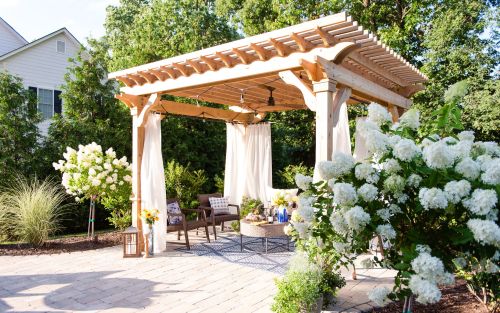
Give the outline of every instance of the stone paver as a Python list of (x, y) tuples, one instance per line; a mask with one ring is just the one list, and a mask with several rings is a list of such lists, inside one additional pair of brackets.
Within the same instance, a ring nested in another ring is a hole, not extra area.
[[(270, 312), (270, 306), (275, 292), (274, 279), (278, 274), (260, 269), (235, 264), (204, 256), (197, 256), (172, 250), (149, 259), (122, 259), (120, 246), (98, 250), (54, 255), (28, 256), (0, 256), (0, 312), (165, 312), (173, 313), (220, 312)], [(391, 285), (393, 272), (382, 269), (358, 270), (358, 280), (347, 279), (347, 286), (340, 291), (335, 305), (323, 312), (360, 312), (371, 308), (366, 292), (378, 285), (384, 284)], [(189, 236), (196, 242), (196, 235)], [(346, 271), (345, 276), (351, 277)]]

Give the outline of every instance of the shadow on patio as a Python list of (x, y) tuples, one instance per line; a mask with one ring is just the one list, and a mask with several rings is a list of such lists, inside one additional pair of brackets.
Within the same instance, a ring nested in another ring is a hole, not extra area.
[[(140, 309), (152, 304), (152, 298), (168, 293), (182, 292), (179, 290), (164, 290), (160, 291), (154, 290), (156, 285), (176, 285), (174, 284), (161, 284), (144, 279), (115, 277), (108, 277), (120, 271), (100, 271), (98, 272), (85, 272), (65, 274), (19, 275), (3, 276), (0, 282), (0, 311), (9, 312), (10, 307), (5, 300), (9, 298), (21, 297), (26, 300), (26, 306), (22, 312), (30, 312), (30, 301), (41, 302), (47, 307), (55, 310), (84, 311), (104, 310), (111, 308), (121, 308)], [(20, 312), (18, 307), (15, 312)]]

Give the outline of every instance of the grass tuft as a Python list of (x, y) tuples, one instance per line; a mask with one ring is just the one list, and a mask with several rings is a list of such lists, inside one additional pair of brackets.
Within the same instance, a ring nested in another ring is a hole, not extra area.
[(6, 188), (0, 195), (0, 227), (1, 233), (6, 234), (8, 239), (13, 239), (39, 246), (43, 245), (49, 236), (61, 230), (61, 226), (60, 222), (65, 212), (66, 206), (63, 205), (66, 195), (59, 185), (49, 179), (41, 181), (34, 179), (29, 179), (22, 177), (15, 178), (10, 187)]

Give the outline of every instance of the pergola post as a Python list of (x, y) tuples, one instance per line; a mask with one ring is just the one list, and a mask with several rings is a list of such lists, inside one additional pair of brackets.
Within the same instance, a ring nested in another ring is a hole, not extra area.
[(133, 121), (132, 134), (132, 195), (131, 199), (132, 203), (132, 222), (133, 226), (137, 227), (139, 234), (139, 241), (140, 249), (143, 249), (144, 240), (142, 235), (141, 208), (141, 167), (144, 143), (144, 127), (140, 123), (140, 114), (143, 108), (143, 103), (136, 103), (136, 106), (130, 108)]
[(315, 155), (316, 164), (321, 161), (331, 160), (333, 149), (333, 126), (334, 118), (333, 113), (334, 105), (334, 95), (336, 91), (336, 83), (334, 80), (327, 78), (313, 83), (313, 89), (316, 99), (316, 157)]

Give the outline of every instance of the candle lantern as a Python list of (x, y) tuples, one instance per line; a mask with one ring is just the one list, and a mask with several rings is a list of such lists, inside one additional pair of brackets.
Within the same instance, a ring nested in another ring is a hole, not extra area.
[(139, 248), (139, 235), (138, 230), (134, 227), (129, 227), (124, 231), (122, 232), (123, 240), (123, 256), (124, 258), (135, 257), (139, 257), (141, 256), (141, 252)]

